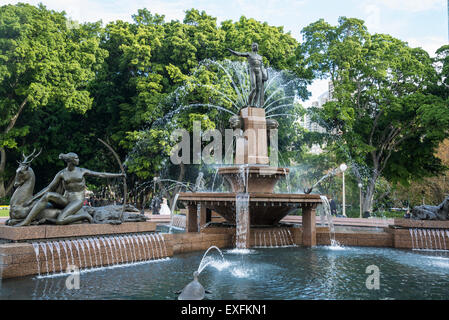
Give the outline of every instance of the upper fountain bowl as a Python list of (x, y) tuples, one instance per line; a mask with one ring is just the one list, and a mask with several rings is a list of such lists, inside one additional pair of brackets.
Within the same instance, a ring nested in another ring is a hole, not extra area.
[(272, 167), (264, 165), (243, 165), (239, 166), (222, 167), (218, 169), (218, 174), (222, 175), (231, 188), (232, 192), (241, 193), (273, 193), (275, 185), (279, 179), (288, 175), (290, 169), (286, 168)]

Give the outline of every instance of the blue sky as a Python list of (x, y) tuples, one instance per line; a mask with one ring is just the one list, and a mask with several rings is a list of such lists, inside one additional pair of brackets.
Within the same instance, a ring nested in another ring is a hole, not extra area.
[[(184, 11), (193, 8), (206, 11), (210, 15), (217, 17), (219, 22), (230, 19), (235, 21), (239, 19), (241, 15), (261, 21), (265, 21), (272, 25), (283, 26), (285, 31), (290, 31), (295, 38), (300, 40), (300, 30), (310, 23), (322, 18), (333, 25), (337, 24), (338, 17), (343, 16), (359, 18), (365, 20), (369, 32), (387, 33), (408, 42), (410, 46), (423, 48), (433, 55), (436, 49), (448, 42), (447, 0), (274, 0), (136, 0), (24, 0), (20, 1), (12, 0), (0, 0), (0, 4), (23, 2), (34, 4), (41, 2), (50, 9), (67, 12), (68, 16), (81, 22), (101, 20), (105, 23), (119, 19), (131, 22), (131, 15), (141, 8), (146, 8), (155, 13), (164, 14), (167, 20), (177, 19), (182, 20), (184, 16)], [(311, 88), (314, 97), (325, 91), (326, 85), (325, 81), (317, 81)]]

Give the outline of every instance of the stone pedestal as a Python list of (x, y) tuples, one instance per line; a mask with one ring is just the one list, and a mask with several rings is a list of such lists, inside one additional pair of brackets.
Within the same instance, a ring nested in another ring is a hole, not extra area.
[(203, 205), (200, 204), (199, 214), (200, 222), (200, 227), (204, 226), (207, 222), (207, 208)]
[(241, 109), (240, 115), (243, 120), (243, 126), (245, 141), (238, 140), (236, 146), (235, 164), (269, 164), (267, 141), (267, 128), (266, 123), (265, 110), (261, 108), (248, 107)]
[(302, 217), (303, 233), (302, 235), (303, 239), (303, 245), (311, 247), (312, 246), (316, 246), (316, 212), (315, 207), (309, 206), (307, 207), (303, 207), (302, 212), (303, 219)]

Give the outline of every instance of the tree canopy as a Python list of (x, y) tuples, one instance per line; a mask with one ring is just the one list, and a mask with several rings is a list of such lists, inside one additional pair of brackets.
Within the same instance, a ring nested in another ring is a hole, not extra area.
[(87, 87), (88, 82), (95, 77), (95, 72), (106, 56), (108, 52), (99, 48), (99, 39), (89, 31), (88, 25), (77, 28), (71, 28), (70, 22), (64, 14), (48, 10), (41, 4), (37, 7), (25, 4), (0, 6), (0, 141), (0, 197), (5, 196), (4, 179), (9, 178), (5, 172), (7, 155), (8, 150), (23, 147), (17, 142), (20, 138), (26, 136), (32, 129), (26, 124), (18, 126), (20, 116), (26, 107), (37, 109), (58, 104), (62, 107), (75, 112), (82, 113), (86, 112), (92, 105), (93, 100)]
[(375, 185), (379, 177), (384, 176), (390, 181), (406, 183), (411, 179), (439, 173), (444, 169), (439, 158), (435, 157), (434, 152), (441, 141), (448, 136), (449, 106), (442, 96), (435, 94), (431, 89), (438, 80), (438, 74), (428, 53), (420, 48), (412, 48), (406, 43), (389, 35), (381, 34), (370, 34), (362, 20), (341, 17), (337, 26), (331, 26), (322, 19), (303, 29), (304, 42), (302, 48), (308, 66), (313, 69), (317, 77), (328, 77), (333, 85), (332, 99), (324, 105), (322, 109), (315, 110), (315, 119), (329, 131), (324, 136), (329, 148), (334, 150), (340, 160), (350, 162), (353, 173), (364, 186), (365, 193), (364, 210), (371, 210)]

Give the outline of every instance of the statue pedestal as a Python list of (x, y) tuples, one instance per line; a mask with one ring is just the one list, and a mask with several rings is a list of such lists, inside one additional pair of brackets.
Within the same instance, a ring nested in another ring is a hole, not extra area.
[(236, 149), (235, 164), (269, 164), (267, 141), (267, 128), (266, 123), (265, 110), (261, 108), (249, 107), (241, 109), (240, 115), (243, 120), (244, 140), (243, 142), (241, 137), (236, 144)]

